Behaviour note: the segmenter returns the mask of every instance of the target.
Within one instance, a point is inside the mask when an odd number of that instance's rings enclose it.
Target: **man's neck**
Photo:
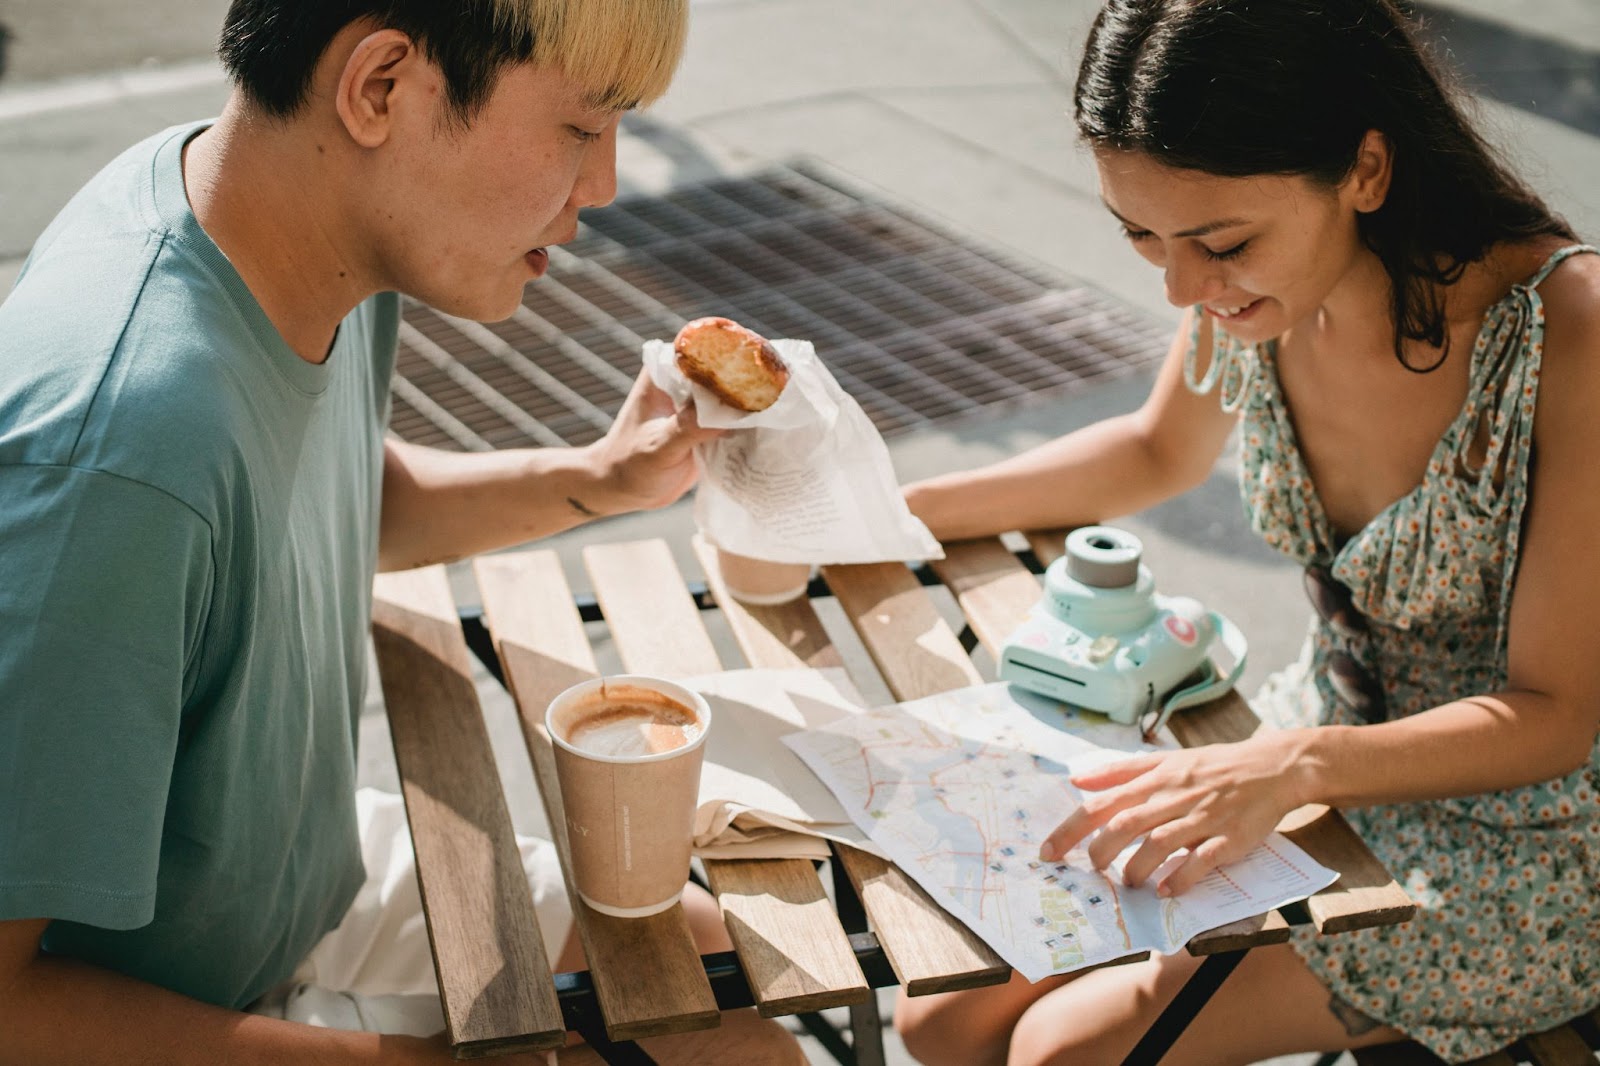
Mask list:
[[[228,258],[290,348],[310,363],[325,361],[341,320],[363,299],[379,290],[358,239],[348,228],[349,214],[340,208],[341,189],[330,154],[334,148],[292,119],[285,123],[256,116],[234,98],[217,123],[190,142],[184,154],[184,184],[192,210],[202,227]]]

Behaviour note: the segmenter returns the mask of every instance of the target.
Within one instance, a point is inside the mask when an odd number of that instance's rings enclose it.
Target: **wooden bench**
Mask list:
[[[707,862],[706,870],[735,947],[739,980],[714,991],[679,908],[645,920],[612,920],[578,904],[574,920],[592,968],[587,975],[551,979],[472,682],[470,658],[442,568],[380,576],[375,591],[374,634],[451,1043],[462,1057],[510,1049],[551,1047],[563,1040],[580,984],[591,983],[608,1038],[619,1041],[714,1026],[724,987],[743,989],[764,1016],[851,1006],[861,1063],[881,1062],[864,1043],[877,1029],[873,984],[860,962],[882,952],[893,978],[916,995],[999,983],[1010,975],[1003,961],[892,864],[846,847],[834,852],[864,908],[871,934],[847,934],[814,866],[803,861]],[[627,670],[688,677],[743,665],[767,667],[839,667],[847,662],[809,600],[755,609],[724,597],[711,552],[700,553],[709,584],[745,663],[723,663],[667,543],[656,540],[586,548],[583,562],[618,654]],[[566,576],[554,552],[532,551],[484,557],[474,564],[484,610],[562,858],[567,844],[542,710],[552,694],[597,672],[596,659]],[[890,694],[904,701],[985,681],[917,575],[901,564],[825,567],[827,584]],[[1189,948],[1195,954],[1231,952],[1287,939],[1291,920],[1308,920],[1326,934],[1404,921],[1414,907],[1336,812],[1318,808],[1298,812],[1285,831],[1342,879],[1306,904],[1197,936]],[[953,544],[934,572],[953,594],[976,639],[992,650],[1037,601],[1039,579],[996,539]],[[1240,698],[1230,696],[1177,717],[1174,730],[1185,745],[1243,738],[1261,727]],[[1029,538],[1046,562],[1061,552],[1061,533]]]

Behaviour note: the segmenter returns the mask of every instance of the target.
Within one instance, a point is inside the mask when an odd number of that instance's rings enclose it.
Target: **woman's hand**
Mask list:
[[[1157,887],[1159,895],[1170,896],[1184,892],[1220,866],[1237,861],[1267,838],[1285,814],[1306,802],[1298,766],[1300,731],[1267,732],[1242,742],[1142,754],[1072,778],[1072,783],[1089,794],[1083,805],[1053,831],[1041,847],[1041,858],[1053,862],[1098,829],[1087,850],[1095,869],[1104,869],[1141,836],[1146,838],[1124,867],[1124,882],[1132,887],[1143,883],[1174,854],[1187,847],[1190,853],[1171,869]]]
[[[615,514],[662,507],[679,499],[694,483],[698,473],[694,458],[695,446],[723,435],[725,431],[700,428],[692,404],[676,411],[671,398],[654,384],[647,370],[641,372],[606,436],[589,446],[604,490],[588,508],[595,514]]]

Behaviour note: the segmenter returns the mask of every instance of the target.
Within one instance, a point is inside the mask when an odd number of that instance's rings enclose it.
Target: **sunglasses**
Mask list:
[[[1370,651],[1371,636],[1367,621],[1355,607],[1350,589],[1331,575],[1328,568],[1318,563],[1307,567],[1303,575],[1306,592],[1314,608],[1329,630],[1345,646],[1336,648],[1328,655],[1327,664],[1329,681],[1339,699],[1362,721],[1369,724],[1383,721],[1387,718],[1384,691],[1376,678],[1351,651]]]

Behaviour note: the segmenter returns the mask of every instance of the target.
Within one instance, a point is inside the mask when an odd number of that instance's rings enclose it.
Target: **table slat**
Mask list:
[[[574,916],[608,1032],[612,1040],[631,1040],[717,1026],[721,1019],[681,905],[645,919],[624,919],[601,914],[582,904],[572,886],[567,832],[550,739],[543,725],[545,707],[559,691],[597,675],[596,662],[556,553],[539,550],[480,557],[474,564],[486,618],[518,709],[520,723],[559,852]]]
[[[892,693],[901,701],[983,683],[983,679],[928,594],[903,563],[881,563],[825,567],[823,574]]]
[[[1417,907],[1338,811],[1320,804],[1312,804],[1286,815],[1277,829],[1322,864],[1341,873],[1338,881],[1312,896],[1305,904],[1319,933],[1338,933],[1402,923],[1413,918]]]
[[[1274,910],[1196,934],[1185,946],[1190,955],[1202,956],[1287,942],[1290,938],[1291,926],[1279,911]]]
[[[985,648],[996,651],[1041,597],[1040,579],[1030,572],[998,538],[956,542],[946,546],[946,558],[929,563],[937,576],[955,597],[975,635]]]
[[[471,662],[443,567],[379,576],[374,585],[373,637],[415,855],[418,880],[435,963],[449,1041],[459,1056],[559,1047],[565,1042],[565,1029],[535,911],[471,673]]]
[[[875,857],[840,844],[833,850],[858,893],[894,971],[912,995],[949,991],[1003,982],[1010,970],[973,932],[942,909],[903,872]],[[702,541],[695,545],[711,586],[750,665],[774,669],[839,665],[843,661],[808,600],[777,606],[749,606],[727,597],[716,566],[715,549]]]
[[[1323,933],[1337,933],[1407,921],[1415,912],[1415,905],[1338,812],[1319,805],[1288,815],[1279,829],[1320,863],[1340,872],[1340,879],[1305,902],[1314,925]],[[1235,690],[1207,704],[1182,711],[1169,721],[1173,733],[1183,746],[1239,741],[1265,727]],[[1065,530],[1031,532],[1027,538],[1036,555],[1047,565],[1064,554]],[[1010,622],[987,627],[986,631],[1004,630],[1019,623],[1030,605],[1012,603]],[[966,545],[957,545],[956,554],[966,550]]]
[[[692,543],[714,597],[749,663],[753,666],[773,668],[809,668],[843,667],[843,660],[809,600],[803,597],[786,604],[771,606],[753,606],[744,604],[730,597],[721,578],[716,549],[697,533]]]
[[[905,700],[982,683],[981,677],[917,578],[901,563],[830,566],[824,569],[828,583],[896,699]],[[879,858],[847,848],[839,850],[841,861],[858,891],[888,956],[908,994],[919,995],[999,983],[1009,976],[1009,967],[977,935],[947,914],[901,870]]]
[[[1065,554],[1065,539],[1074,527],[1062,527],[1054,529],[1027,531],[1023,534],[1029,547],[1041,563],[1046,567]]]
[[[811,862],[800,860],[706,860],[705,868],[760,1012],[768,1017],[864,1002],[872,994],[843,929]],[[723,667],[666,543],[653,541],[591,546],[583,553],[597,596],[627,670],[670,677],[719,672]],[[722,723],[719,728],[737,728],[736,723]]]
[[[1411,1041],[1401,1041],[1393,1043],[1355,1049],[1349,1054],[1356,1066],[1446,1066],[1445,1062],[1422,1045]],[[1472,1060],[1462,1066],[1516,1066],[1517,1060],[1504,1051],[1497,1051],[1488,1056]]]
[[[942,910],[916,882],[895,866],[878,857],[845,845],[836,845],[835,853],[857,894],[891,966],[908,996],[926,995],[1001,984],[1009,979],[1011,969],[977,934]]]
[[[850,947],[833,905],[821,885],[815,868],[809,860],[706,860],[705,870],[757,1002],[758,1013],[772,1017],[865,1003],[873,994]]]
[[[663,540],[591,545],[583,550],[583,559],[602,612],[627,669],[669,677],[714,674],[724,669],[670,550]]]

